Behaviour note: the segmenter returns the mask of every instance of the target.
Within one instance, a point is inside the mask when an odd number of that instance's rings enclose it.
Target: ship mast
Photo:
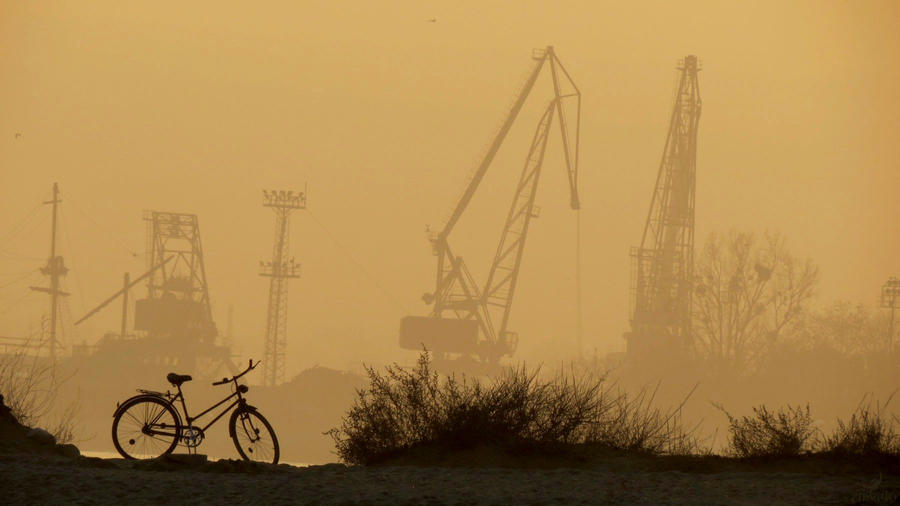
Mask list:
[[[59,196],[58,183],[53,183],[53,199],[43,204],[52,204],[52,216],[50,254],[46,266],[39,269],[43,274],[50,277],[50,287],[29,287],[33,290],[48,293],[50,298],[49,354],[51,362],[55,362],[57,357],[57,329],[59,296],[69,296],[67,292],[60,290],[60,278],[68,272],[62,256],[57,255],[56,245],[58,214],[58,205],[62,202]]]

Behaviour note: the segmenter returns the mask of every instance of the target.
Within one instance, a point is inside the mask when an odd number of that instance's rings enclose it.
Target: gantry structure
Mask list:
[[[135,330],[147,330],[155,335],[168,335],[174,337],[189,337],[204,341],[212,341],[218,334],[213,320],[198,217],[194,214],[153,211],[148,211],[143,215],[147,225],[147,268],[146,283],[148,294],[147,299],[136,300],[135,319]]]

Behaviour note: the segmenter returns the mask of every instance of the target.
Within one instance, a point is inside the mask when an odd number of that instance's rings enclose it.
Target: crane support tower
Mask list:
[[[632,283],[631,330],[626,334],[628,355],[632,357],[645,357],[652,353],[659,356],[668,356],[688,350],[691,344],[691,307],[694,240],[696,151],[701,105],[698,78],[700,67],[696,56],[688,55],[677,68],[680,75],[668,132],[640,247],[632,249]]]
[[[533,52],[534,65],[505,119],[443,229],[429,237],[437,263],[435,290],[422,296],[425,303],[432,306],[431,314],[425,317],[409,316],[401,320],[400,345],[404,348],[421,350],[423,346],[436,354],[436,364],[450,360],[477,373],[488,373],[496,369],[500,358],[514,354],[518,341],[518,334],[509,330],[510,315],[527,236],[532,218],[537,216],[535,198],[554,117],[559,124],[570,192],[570,208],[577,210],[580,206],[577,184],[581,93],[558,58],[552,46]],[[485,284],[481,286],[474,280],[461,256],[455,255],[449,243],[449,236],[474,195],[544,68],[549,68],[554,92],[537,125],[529,149]],[[570,133],[567,112],[574,107],[574,136]]]
[[[213,321],[198,219],[197,215],[171,212],[145,211],[144,216],[147,226],[147,279],[148,296],[144,299],[137,300],[135,304],[134,328],[162,337],[188,338],[202,342],[212,342],[218,334]],[[126,293],[130,283],[126,283],[122,293]]]
[[[275,211],[275,238],[271,262],[261,262],[259,275],[270,278],[270,282],[263,363],[264,369],[263,376],[264,384],[270,386],[283,382],[287,327],[287,310],[288,280],[300,276],[300,267],[288,253],[290,234],[289,222],[291,213],[296,209],[306,209],[306,192],[295,193],[291,191],[267,191],[263,190],[263,206],[271,208]]]
[[[78,358],[85,370],[105,371],[101,374],[156,374],[174,364],[191,371],[195,378],[219,378],[222,370],[234,372],[236,368],[232,362],[229,347],[217,343],[218,331],[213,319],[198,217],[193,214],[153,211],[144,211],[143,216],[146,225],[147,271],[135,277],[125,272],[122,287],[75,322],[76,327],[122,297],[121,320],[118,330],[106,334],[92,347],[83,347]],[[134,300],[132,289],[143,282],[147,288],[147,296]],[[133,304],[133,332],[128,332],[129,308]]]

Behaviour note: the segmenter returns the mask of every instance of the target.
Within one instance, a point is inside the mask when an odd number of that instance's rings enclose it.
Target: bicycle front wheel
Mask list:
[[[229,430],[237,451],[244,460],[265,463],[277,464],[279,459],[279,447],[277,438],[271,425],[265,418],[254,409],[238,409],[231,415]]]
[[[115,416],[112,427],[112,437],[115,448],[125,459],[153,459],[172,452],[180,439],[181,424],[178,414],[169,402],[160,398],[150,396],[146,397],[138,397],[128,401],[120,407]]]

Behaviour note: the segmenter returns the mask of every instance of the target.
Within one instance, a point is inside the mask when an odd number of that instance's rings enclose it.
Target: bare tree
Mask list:
[[[797,326],[793,341],[807,349],[826,347],[833,349],[847,357],[860,356],[868,356],[883,353],[887,350],[888,315],[863,305],[855,305],[845,301],[837,301],[821,310],[806,313]]]
[[[741,370],[751,366],[756,358],[769,346],[777,342],[784,329],[795,320],[811,297],[818,280],[818,270],[809,259],[799,259],[788,252],[783,235],[767,232],[759,242],[753,233],[732,231],[726,235],[712,234],[707,241],[695,267],[695,285],[693,307],[693,333],[695,349],[701,357],[708,359],[723,367]]]

